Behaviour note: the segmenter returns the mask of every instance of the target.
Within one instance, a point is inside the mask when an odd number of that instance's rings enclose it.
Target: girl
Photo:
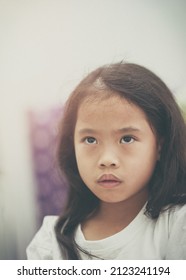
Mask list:
[[[150,71],[139,65],[124,62],[101,67],[91,73],[79,84],[70,97],[66,105],[61,127],[58,152],[59,166],[69,183],[69,196],[65,211],[61,217],[46,217],[41,228],[27,249],[28,259],[155,259],[186,259],[186,127],[182,116],[172,94],[163,81]]]

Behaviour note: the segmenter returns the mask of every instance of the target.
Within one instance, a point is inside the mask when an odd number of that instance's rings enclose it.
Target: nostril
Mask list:
[[[112,163],[104,164],[106,163],[102,163],[101,162],[100,167],[116,167],[116,163]]]
[[[112,152],[112,155],[110,151],[110,154],[101,155],[101,156],[98,161],[98,166],[101,168],[116,168],[120,166],[119,161],[119,157],[118,155],[114,155]]]

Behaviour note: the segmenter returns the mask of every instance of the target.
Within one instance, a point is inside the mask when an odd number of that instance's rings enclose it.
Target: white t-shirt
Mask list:
[[[166,211],[161,214],[157,220],[153,220],[144,214],[144,206],[131,223],[121,231],[111,236],[101,240],[91,241],[86,240],[81,230],[81,225],[78,226],[75,235],[75,242],[82,248],[101,259],[114,260],[163,260],[165,259],[170,260],[186,260],[186,205],[184,206],[176,206],[175,208]],[[64,259],[60,251],[59,245],[55,237],[54,226],[58,218],[57,216],[48,216],[44,218],[43,225],[37,233],[27,249],[27,255],[28,259],[33,259],[37,260],[42,259],[56,259],[54,260]],[[82,259],[90,259],[89,257],[80,251],[80,255]]]

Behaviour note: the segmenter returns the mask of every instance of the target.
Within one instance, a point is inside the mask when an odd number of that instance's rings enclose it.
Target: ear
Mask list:
[[[159,161],[161,157],[161,152],[164,141],[164,139],[162,138],[158,140],[158,144],[157,157],[158,162]]]

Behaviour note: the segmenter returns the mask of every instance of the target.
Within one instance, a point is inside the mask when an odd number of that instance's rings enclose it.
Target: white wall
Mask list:
[[[186,34],[185,30],[186,22],[186,1],[180,0],[87,0],[0,0],[0,109],[0,168],[1,172],[0,179],[0,226],[0,249],[2,258],[25,258],[25,248],[36,229],[37,206],[35,202],[34,180],[31,165],[31,158],[28,137],[28,129],[25,115],[28,109],[35,108],[42,110],[56,104],[62,103],[79,80],[89,71],[102,64],[118,61],[123,59],[144,65],[159,74],[175,93],[179,100],[186,100],[186,83],[185,79],[186,67]]]

